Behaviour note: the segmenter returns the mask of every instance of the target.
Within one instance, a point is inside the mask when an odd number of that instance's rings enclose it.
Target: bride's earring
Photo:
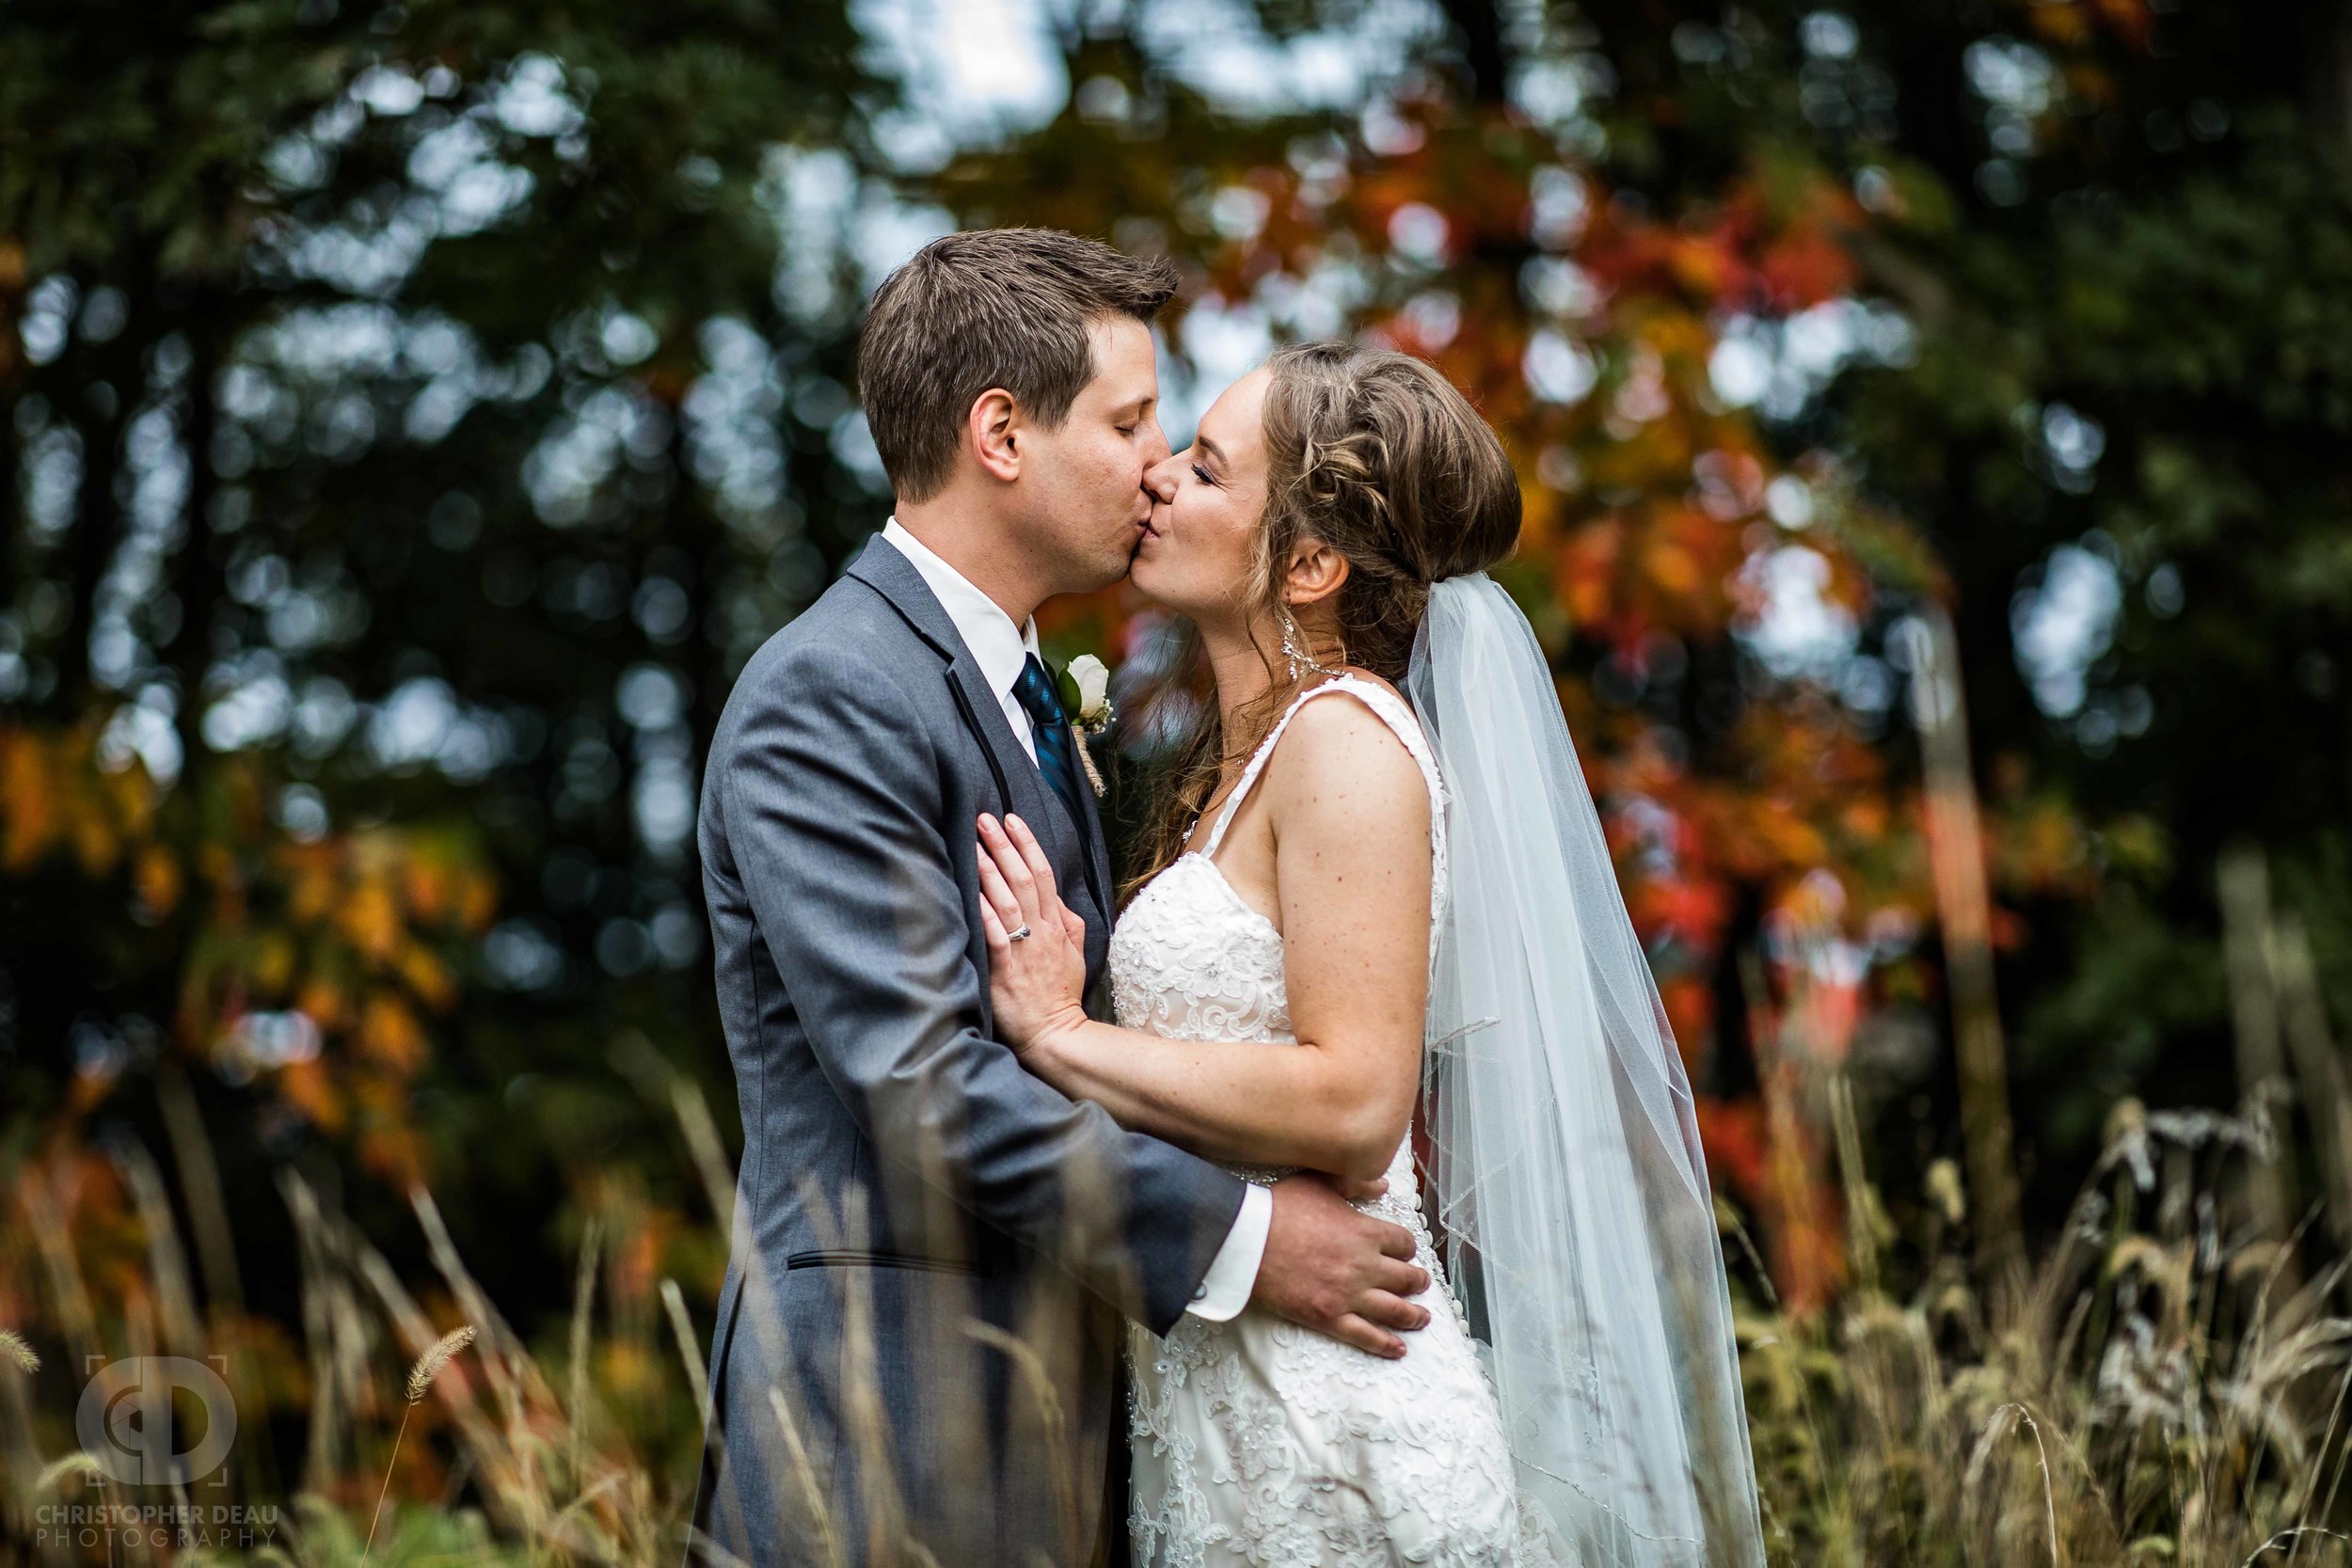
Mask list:
[[[1288,661],[1289,678],[1295,684],[1302,680],[1306,672],[1318,668],[1309,651],[1303,646],[1299,629],[1286,607],[1281,608],[1282,637],[1281,647]]]
[[[1279,606],[1282,626],[1282,651],[1288,662],[1290,679],[1295,684],[1302,680],[1308,673],[1328,674],[1339,673],[1334,668],[1319,661],[1306,642],[1305,636],[1285,604]]]

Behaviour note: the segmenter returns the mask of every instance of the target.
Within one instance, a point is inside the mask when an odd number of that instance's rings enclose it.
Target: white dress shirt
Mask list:
[[[906,556],[944,608],[982,675],[998,697],[1011,730],[1035,763],[1035,743],[1030,721],[1014,693],[1027,657],[1041,650],[1034,620],[1018,628],[1004,610],[897,521],[895,515],[886,523],[881,535]],[[1248,1303],[1261,1264],[1271,1221],[1271,1195],[1266,1187],[1250,1184],[1232,1226],[1186,1310],[1206,1322],[1227,1322]]]

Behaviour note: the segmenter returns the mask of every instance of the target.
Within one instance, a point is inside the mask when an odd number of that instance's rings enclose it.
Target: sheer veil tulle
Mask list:
[[[1450,1272],[1493,1374],[1522,1498],[1538,1506],[1560,1559],[1590,1568],[1756,1568],[1764,1556],[1723,1256],[1687,1077],[1620,893],[1596,809],[1568,735],[1549,665],[1523,614],[1483,572],[1437,583],[1410,661],[1406,690],[1435,747],[1447,790],[1451,876],[1432,983],[1423,1101],[1431,1145],[1428,1190]]]

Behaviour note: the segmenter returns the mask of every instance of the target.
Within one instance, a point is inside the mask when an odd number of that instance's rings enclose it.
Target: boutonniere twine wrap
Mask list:
[[[1108,697],[1110,672],[1101,659],[1091,655],[1081,655],[1063,667],[1058,675],[1059,692],[1066,711],[1071,714],[1077,737],[1076,755],[1098,800],[1105,793],[1105,784],[1091,754],[1088,740],[1101,736],[1111,723],[1115,712]]]

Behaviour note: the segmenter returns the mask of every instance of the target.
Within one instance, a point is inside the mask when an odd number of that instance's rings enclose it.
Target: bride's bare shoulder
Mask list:
[[[1267,765],[1267,784],[1280,817],[1343,818],[1351,831],[1425,832],[1430,814],[1428,785],[1406,743],[1392,725],[1361,692],[1342,682],[1342,690],[1300,704]],[[1356,681],[1386,692],[1402,708],[1406,702],[1391,684],[1367,672],[1350,670]]]

